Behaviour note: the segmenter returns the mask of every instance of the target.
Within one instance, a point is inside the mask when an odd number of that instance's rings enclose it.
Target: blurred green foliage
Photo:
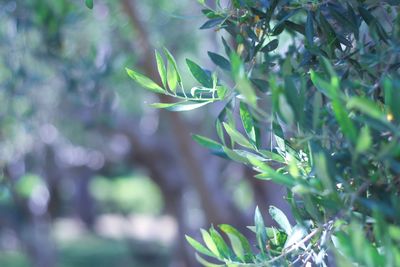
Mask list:
[[[50,254],[59,248],[59,266],[166,266],[168,251],[156,244],[127,244],[121,241],[106,240],[95,236],[68,244],[56,244],[57,248],[46,242],[53,227],[52,223],[62,217],[85,221],[87,227],[92,227],[98,215],[109,212],[125,214],[140,213],[155,217],[164,210],[164,199],[158,186],[147,177],[130,174],[138,170],[137,162],[131,158],[132,145],[127,136],[127,131],[133,128],[143,135],[143,127],[156,121],[152,130],[144,133],[150,137],[158,128],[165,132],[164,124],[158,124],[158,114],[150,112],[142,105],[150,95],[132,91],[132,85],[124,74],[124,67],[129,64],[141,64],[141,44],[136,43],[138,32],[137,25],[133,25],[122,2],[109,0],[99,1],[63,0],[5,0],[0,2],[0,114],[0,266],[32,266],[36,260],[47,255],[38,253],[41,249]],[[190,1],[149,0],[138,3],[138,12],[145,23],[152,43],[157,46],[167,45],[177,51],[195,53],[197,45],[196,36],[189,31],[189,25],[197,23],[191,18],[183,16]],[[8,233],[19,242],[9,244],[5,241]],[[177,28],[181,29],[164,36],[165,28]],[[19,250],[22,246],[26,257],[7,250]],[[143,113],[147,119],[140,123]],[[181,36],[193,36],[184,40]]]
[[[159,215],[163,207],[163,201],[161,198],[161,193],[159,189],[149,178],[141,176],[133,175],[134,176],[119,177],[111,178],[113,179],[102,177],[96,177],[91,180],[90,189],[91,193],[99,205],[101,212],[143,213],[153,215]]]
[[[57,253],[58,263],[56,267],[87,267],[92,266],[107,267],[111,266],[120,267],[143,266],[144,267],[161,267],[168,266],[169,258],[167,249],[155,243],[143,243],[131,241],[121,241],[86,235],[76,240],[64,242],[58,245],[59,248]],[[24,254],[17,252],[2,252],[0,255],[0,266],[15,267],[30,267],[31,265]]]

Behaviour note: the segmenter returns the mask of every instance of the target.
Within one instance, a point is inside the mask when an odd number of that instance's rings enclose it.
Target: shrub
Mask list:
[[[198,0],[204,6],[203,13],[208,19],[201,28],[225,32],[231,37],[229,42],[222,38],[222,43],[227,56],[208,51],[209,58],[220,68],[215,72],[207,71],[191,60],[187,60],[188,67],[200,86],[185,91],[175,60],[168,50],[164,51],[166,64],[160,52],[155,53],[162,84],[160,85],[135,71],[127,69],[128,74],[139,84],[155,93],[169,95],[180,101],[173,103],[158,103],[153,106],[174,111],[182,111],[197,108],[216,102],[224,102],[224,109],[217,118],[215,127],[219,137],[217,141],[198,135],[192,136],[199,144],[208,148],[214,153],[249,166],[258,172],[256,179],[270,180],[287,188],[287,198],[297,224],[291,225],[283,212],[271,205],[270,214],[280,228],[265,227],[261,213],[256,209],[254,227],[249,227],[256,237],[255,247],[236,229],[228,225],[201,231],[205,245],[189,237],[188,242],[198,251],[197,259],[205,266],[281,266],[313,264],[317,266],[400,266],[400,204],[399,193],[400,171],[400,87],[399,70],[400,32],[399,1],[378,1],[232,0],[226,8],[216,1],[216,9],[207,6],[204,0]],[[241,124],[236,124],[235,118],[240,118]],[[230,241],[228,245],[221,233]]]

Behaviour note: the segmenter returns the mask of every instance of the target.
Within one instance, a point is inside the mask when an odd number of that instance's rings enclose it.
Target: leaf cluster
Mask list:
[[[192,61],[187,61],[189,69],[200,85],[185,93],[182,83],[173,74],[167,75],[158,55],[159,70],[163,87],[128,69],[130,76],[143,86],[157,93],[168,94],[184,101],[173,104],[157,104],[157,106],[174,110],[187,110],[220,101],[226,105],[214,124],[220,140],[215,141],[195,134],[194,139],[214,153],[249,166],[258,172],[256,178],[275,182],[287,187],[287,197],[297,224],[292,228],[280,210],[273,209],[269,212],[279,224],[281,229],[264,228],[261,214],[256,210],[255,227],[257,252],[250,250],[242,235],[228,226],[220,226],[231,242],[230,248],[214,228],[202,232],[206,247],[188,237],[189,242],[198,252],[218,260],[224,266],[282,266],[311,262],[318,266],[338,265],[379,266],[400,266],[400,260],[400,206],[399,192],[400,170],[400,111],[399,68],[400,30],[399,1],[374,1],[232,0],[228,6],[222,6],[218,0],[214,9],[199,1],[204,6],[203,13],[208,19],[200,28],[227,32],[232,41],[221,40],[226,56],[213,52],[207,53],[218,68],[218,72],[207,71]],[[199,257],[199,261],[206,266],[219,266]],[[178,71],[172,60],[168,59],[170,72]],[[178,93],[171,84],[179,84],[182,94]],[[228,75],[226,79],[217,79],[223,75]]]

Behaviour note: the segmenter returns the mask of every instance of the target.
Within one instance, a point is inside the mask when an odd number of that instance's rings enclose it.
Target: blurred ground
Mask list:
[[[95,232],[88,232],[80,220],[74,219],[57,219],[53,225],[53,234],[57,247],[57,267],[89,267],[93,266],[104,267],[130,267],[134,266],[153,267],[158,267],[169,266],[170,258],[170,249],[176,234],[176,224],[173,218],[166,216],[131,215],[126,217],[115,214],[106,214],[99,217],[95,225]],[[31,265],[23,251],[14,249],[3,250],[0,254],[0,266],[15,267],[30,267]],[[9,236],[9,242],[12,242],[13,237]]]

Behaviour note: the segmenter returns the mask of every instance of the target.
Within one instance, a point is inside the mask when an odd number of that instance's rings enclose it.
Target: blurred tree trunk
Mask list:
[[[183,161],[179,165],[173,167],[183,168],[186,176],[197,191],[204,211],[209,222],[216,223],[226,222],[229,216],[229,211],[221,207],[224,201],[220,199],[215,198],[219,196],[211,195],[212,189],[205,178],[202,166],[200,164],[200,160],[193,148],[194,143],[190,137],[191,132],[188,128],[186,123],[183,121],[178,113],[168,112],[161,111],[161,115],[167,118],[170,123],[169,129],[172,133],[173,142],[177,145]],[[132,22],[133,27],[138,31],[138,38],[135,39],[143,49],[142,54],[141,66],[146,75],[155,80],[159,80],[154,61],[154,52],[146,31],[136,12],[137,8],[136,1],[130,0],[123,0],[124,10],[128,15]],[[172,98],[165,96],[160,96],[162,102],[172,102]],[[239,220],[237,213],[234,217]]]
[[[184,192],[187,191],[186,184],[192,185],[199,197],[200,202],[208,223],[220,224],[229,221],[236,221],[238,225],[246,225],[244,217],[229,201],[223,194],[216,193],[215,182],[218,178],[217,170],[214,170],[214,181],[211,183],[205,176],[203,168],[200,164],[202,162],[200,156],[193,147],[195,145],[190,136],[190,131],[186,122],[184,122],[178,113],[167,112],[160,110],[160,115],[166,118],[170,125],[169,129],[171,132],[170,136],[172,140],[168,142],[171,150],[175,150],[171,143],[177,146],[180,155],[174,162],[170,156],[163,157],[159,160],[155,160],[154,155],[143,163],[146,167],[150,169],[152,179],[155,180],[163,191],[167,208],[177,220],[179,225],[179,244],[178,253],[183,254],[183,260],[187,266],[192,266],[193,263],[188,259],[193,259],[185,253],[187,247],[184,240],[184,232],[188,230],[184,219],[186,214],[184,213],[182,198]],[[146,75],[155,80],[160,80],[154,64],[154,52],[146,29],[137,12],[137,3],[133,0],[123,0],[122,2],[124,11],[126,12],[131,21],[132,25],[137,32],[137,36],[135,39],[141,49],[142,57],[139,64]],[[161,102],[172,102],[172,99],[166,96],[160,96]],[[153,154],[162,155],[161,147],[157,147]],[[142,156],[148,154],[150,151],[143,151],[136,160],[140,161]],[[140,142],[133,143],[135,151],[141,145]],[[171,179],[177,181],[172,189],[170,186]],[[160,170],[160,162],[167,162]]]
[[[92,170],[90,170],[86,165],[81,167],[72,168],[70,173],[71,179],[73,179],[76,187],[74,201],[75,210],[80,219],[83,221],[88,229],[92,229],[95,221],[95,217],[94,204],[92,197],[89,191],[89,185],[90,181],[94,174]]]
[[[50,233],[50,219],[46,211],[43,213],[35,213],[35,209],[29,206],[29,200],[21,198],[15,190],[15,183],[25,174],[25,170],[21,172],[17,171],[14,171],[15,167],[8,165],[4,170],[4,174],[8,181],[15,207],[15,211],[18,215],[18,219],[14,225],[12,225],[19,237],[29,258],[30,261],[34,267],[56,267],[56,259],[55,246]],[[12,164],[19,164],[21,162],[17,161]],[[23,159],[21,164],[25,164],[25,159]]]

